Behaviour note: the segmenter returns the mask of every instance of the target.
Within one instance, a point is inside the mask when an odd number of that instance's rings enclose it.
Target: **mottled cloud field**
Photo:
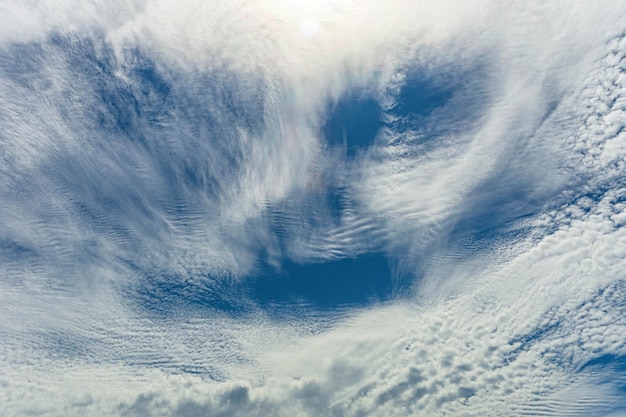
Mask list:
[[[0,6],[0,414],[4,416],[517,416],[626,416],[626,10],[624,1],[487,1],[270,0],[4,1]],[[264,304],[250,295],[249,284],[265,265],[278,271],[286,264],[315,265],[374,255],[388,260],[392,287],[385,298],[327,308],[296,303],[280,306]],[[334,118],[353,109],[363,111],[342,138],[329,136]],[[336,278],[360,292],[359,271]]]

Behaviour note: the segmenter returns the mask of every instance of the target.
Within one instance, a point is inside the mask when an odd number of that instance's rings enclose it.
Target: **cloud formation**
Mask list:
[[[230,416],[501,415],[617,415],[624,410],[626,237],[625,228],[626,26],[622,2],[492,2],[266,1],[171,2],[161,1],[74,2],[5,2],[0,16],[0,92],[0,413],[8,415]],[[288,312],[263,308],[248,297],[245,286],[262,264],[278,269],[287,261],[317,263],[377,253],[388,257],[397,288],[393,298],[365,306],[324,311],[293,304]],[[362,126],[340,113],[352,106],[370,108],[380,120],[366,140],[351,142]],[[344,117],[343,138],[327,138],[328,124]]]

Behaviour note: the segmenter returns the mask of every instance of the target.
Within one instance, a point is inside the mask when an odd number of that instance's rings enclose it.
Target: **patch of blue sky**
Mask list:
[[[352,91],[340,97],[338,101],[329,106],[328,117],[322,131],[327,141],[331,146],[342,148],[346,158],[351,159],[376,144],[376,139],[382,128],[397,126],[399,120],[413,125],[424,124],[427,117],[436,109],[445,106],[451,99],[455,91],[454,87],[442,85],[426,74],[408,76],[395,99],[395,104],[389,109],[383,109],[378,99],[369,93],[360,91]],[[389,112],[396,119],[394,123],[389,124],[383,112]]]
[[[262,265],[258,274],[249,278],[248,288],[251,299],[263,307],[296,305],[302,305],[321,310],[351,307],[361,307],[391,300],[397,292],[395,288],[390,266],[386,257],[382,255],[373,254],[355,258],[343,258],[320,263],[298,263],[291,261],[284,261],[279,268]]]
[[[250,275],[236,279],[232,277],[212,277],[146,276],[127,289],[128,302],[148,313],[163,317],[177,316],[181,313],[200,314],[212,311],[232,317],[247,316],[260,308],[270,315],[290,310],[324,314],[344,311],[351,308],[361,308],[394,300],[402,293],[389,260],[382,254],[369,254],[355,258],[344,258],[315,263],[299,263],[285,259],[279,267],[262,263]]]
[[[451,99],[458,87],[444,84],[443,82],[425,74],[416,73],[408,75],[406,80],[400,91],[395,104],[391,109],[392,114],[402,116],[425,117],[430,115],[434,110],[447,104]]]
[[[598,370],[605,370],[609,369],[623,375],[626,375],[626,356],[622,355],[610,354],[604,354],[588,361],[579,369],[582,371],[595,369]],[[626,390],[626,384],[622,387]]]
[[[329,112],[329,117],[323,129],[326,139],[330,145],[342,148],[347,158],[353,158],[358,154],[358,150],[366,149],[374,144],[375,139],[380,129],[384,127],[382,119],[382,110],[377,100],[371,97],[363,96],[356,94],[348,94],[340,99],[332,105]]]

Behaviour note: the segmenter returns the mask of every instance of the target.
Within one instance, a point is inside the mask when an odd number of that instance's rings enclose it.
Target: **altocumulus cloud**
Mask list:
[[[0,8],[0,227],[0,413],[9,416],[189,416],[624,415],[626,383],[626,135],[626,5],[619,1],[592,2],[401,1],[169,1],[159,0],[100,2],[63,1],[7,2]],[[391,289],[380,298],[327,308],[290,300],[278,306],[250,295],[256,275],[294,265],[318,265],[371,256],[388,260]],[[334,278],[360,292],[359,271]]]

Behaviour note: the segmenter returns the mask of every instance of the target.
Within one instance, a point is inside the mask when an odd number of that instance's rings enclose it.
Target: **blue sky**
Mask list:
[[[292,1],[193,0],[43,1],[28,3],[9,0],[0,8],[0,295],[0,414],[10,416],[330,416],[483,415],[625,416],[626,368],[626,130],[626,5],[619,1],[589,2],[404,1],[350,0]]]

